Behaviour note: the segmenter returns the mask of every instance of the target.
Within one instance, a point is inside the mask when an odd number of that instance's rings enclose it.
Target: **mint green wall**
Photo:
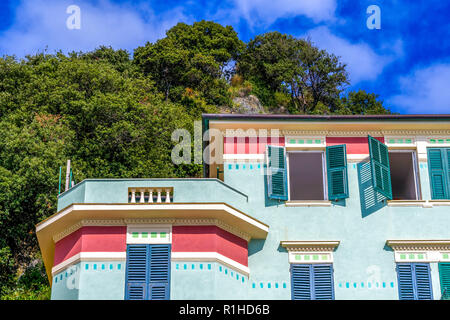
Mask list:
[[[216,262],[173,261],[171,265],[171,291],[170,298],[173,300],[189,299],[196,300],[203,300],[216,299],[220,300],[239,299],[246,299],[248,287],[248,278],[228,267]]]
[[[73,265],[63,271],[58,273],[53,277],[53,281],[51,289],[51,300],[77,300],[79,297],[79,286],[80,272],[81,268],[80,263]]]
[[[76,264],[59,273],[53,277],[53,281],[51,297],[52,300],[77,300],[123,300],[125,289],[125,261],[90,261]]]
[[[369,214],[363,213],[361,209],[359,187],[356,164],[349,163],[348,170],[350,198],[346,199],[345,204],[333,205],[329,207],[288,207],[282,202],[271,201],[266,198],[264,168],[258,169],[256,164],[249,165],[241,163],[238,170],[235,164],[230,165],[225,163],[225,183],[249,195],[249,209],[246,213],[270,226],[268,237],[265,241],[252,240],[249,245],[249,268],[253,279],[263,282],[286,281],[290,291],[290,276],[287,252],[278,245],[283,240],[337,240],[341,242],[334,254],[334,279],[336,299],[398,299],[397,275],[395,270],[394,253],[385,245],[387,239],[448,239],[450,235],[448,227],[450,222],[449,207],[424,208],[420,207],[384,207]],[[423,197],[429,199],[429,184],[426,163],[419,166]],[[432,267],[433,287],[435,291],[438,286],[436,281],[438,277],[437,268]],[[272,295],[268,292],[263,298],[271,299]],[[435,298],[439,299],[441,294],[435,294]]]

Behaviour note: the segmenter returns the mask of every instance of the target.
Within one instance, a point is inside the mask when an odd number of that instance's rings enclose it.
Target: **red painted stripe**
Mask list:
[[[248,266],[248,254],[247,241],[228,232],[216,226],[174,226],[172,229],[172,252],[217,252],[243,265]]]
[[[277,137],[224,137],[224,154],[260,154],[265,153],[266,149],[266,145],[285,146],[285,138],[281,137],[275,138]]]
[[[337,145],[346,144],[346,148],[347,154],[369,154],[369,150],[368,141],[367,137],[326,137],[326,145],[329,146]],[[384,143],[384,137],[373,137],[376,139],[383,143]]]
[[[122,252],[126,251],[126,226],[87,226],[79,229],[55,243],[54,266],[81,252]]]

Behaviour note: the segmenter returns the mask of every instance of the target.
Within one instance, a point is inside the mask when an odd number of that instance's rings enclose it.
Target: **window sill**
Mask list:
[[[450,200],[388,200],[387,202],[388,206],[397,207],[416,207],[431,208],[435,206],[450,206]]]
[[[288,201],[284,204],[288,207],[329,207],[332,205],[331,201],[325,200],[300,200],[294,201],[296,200],[290,200],[292,201]]]

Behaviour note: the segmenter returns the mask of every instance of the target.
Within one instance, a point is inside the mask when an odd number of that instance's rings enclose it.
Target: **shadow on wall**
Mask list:
[[[361,212],[363,218],[379,210],[387,205],[386,197],[375,191],[373,185],[373,181],[371,173],[370,162],[360,162],[357,166],[357,171],[359,187],[360,196]]]
[[[264,246],[265,240],[266,239],[253,239],[255,240],[251,240],[248,245],[248,256],[250,256],[262,250]]]
[[[285,202],[282,200],[270,199],[268,196],[268,186],[267,167],[265,163],[263,168],[264,170],[264,190],[265,196],[264,194],[265,202],[265,207],[268,207],[281,205]]]

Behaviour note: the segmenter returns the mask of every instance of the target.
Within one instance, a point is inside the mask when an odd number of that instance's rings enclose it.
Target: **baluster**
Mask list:
[[[153,203],[153,189],[149,189],[149,198],[148,202],[151,203]]]
[[[140,203],[144,203],[145,201],[144,197],[145,193],[145,189],[140,189],[140,197],[141,195],[140,199]]]
[[[131,203],[136,203],[135,191],[137,190],[133,189],[131,191],[132,195],[131,199]]]
[[[157,189],[157,201],[155,202],[160,203],[162,202],[161,195],[162,190],[161,189]]]
[[[166,203],[170,203],[170,189],[166,189],[166,197],[165,201]]]

